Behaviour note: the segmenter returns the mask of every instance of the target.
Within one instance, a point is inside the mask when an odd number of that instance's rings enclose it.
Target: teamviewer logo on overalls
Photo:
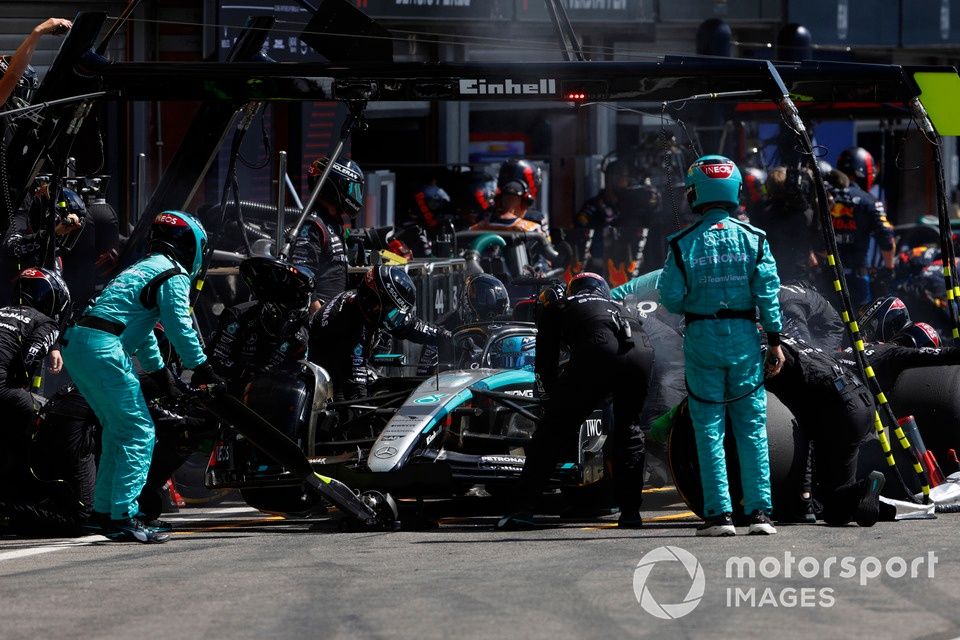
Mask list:
[[[700,602],[705,592],[705,578],[703,569],[696,557],[684,549],[674,546],[662,546],[648,552],[639,561],[634,573],[633,586],[638,603],[648,613],[658,618],[667,620],[681,618],[692,612]],[[649,588],[648,582],[656,567],[663,569],[665,564],[679,562],[692,582],[682,602],[666,604],[659,602]]]

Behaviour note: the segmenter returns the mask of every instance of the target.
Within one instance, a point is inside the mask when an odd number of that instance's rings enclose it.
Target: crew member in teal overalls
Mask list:
[[[749,534],[776,534],[768,515],[772,509],[766,429],[766,398],[763,386],[764,367],[760,335],[756,325],[757,311],[769,345],[766,360],[766,375],[776,375],[785,361],[780,346],[781,320],[778,299],[780,281],[764,232],[731,216],[738,206],[742,181],[739,169],[729,158],[712,155],[699,158],[689,169],[686,177],[687,197],[693,211],[703,216],[699,222],[669,237],[669,252],[657,285],[661,302],[671,313],[684,313],[686,325],[684,348],[690,412],[695,431],[704,497],[705,522],[696,535],[735,535],[724,453],[725,414],[728,409],[740,461],[745,511],[750,517]]]
[[[155,440],[155,431],[133,363],[134,355],[143,370],[169,386],[171,380],[163,362],[153,330],[159,320],[185,367],[194,370],[193,383],[199,384],[219,379],[207,362],[191,320],[189,295],[191,284],[200,272],[207,244],[207,237],[202,225],[189,214],[167,210],[153,220],[148,255],[116,276],[87,308],[75,326],[66,331],[63,341],[63,358],[73,380],[101,422],[102,428],[102,452],[96,481],[91,528],[116,541],[164,542],[170,535],[146,525],[137,518],[138,508],[136,499],[145,483]]]

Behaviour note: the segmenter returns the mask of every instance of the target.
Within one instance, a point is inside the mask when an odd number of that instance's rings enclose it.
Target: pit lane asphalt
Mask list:
[[[661,504],[644,515],[650,521],[643,530],[618,530],[611,519],[564,523],[536,532],[498,533],[491,530],[493,518],[449,518],[438,529],[389,533],[340,533],[331,520],[288,520],[255,512],[241,505],[185,510],[168,518],[179,528],[171,541],[162,545],[118,544],[87,538],[67,541],[0,539],[0,638],[314,638],[319,637],[400,638],[497,637],[562,638],[665,637],[690,638],[951,638],[960,636],[960,547],[956,542],[958,516],[942,515],[937,520],[878,524],[873,530],[805,525],[781,526],[778,537],[694,538],[694,522],[670,491],[647,500]],[[870,555],[884,563],[895,555],[909,560],[933,551],[938,557],[933,577],[875,578],[862,587],[856,579],[799,576],[749,579],[725,578],[728,557],[783,558],[787,550],[796,557],[854,556],[857,566]],[[680,547],[697,557],[705,576],[704,597],[691,613],[676,620],[659,620],[639,606],[633,585],[635,567],[646,553],[665,545]],[[646,583],[652,596],[662,603],[681,603],[693,582],[679,562],[656,563]],[[832,588],[833,606],[783,607],[783,590]],[[728,607],[728,592],[756,586],[756,605],[769,587],[778,605]]]

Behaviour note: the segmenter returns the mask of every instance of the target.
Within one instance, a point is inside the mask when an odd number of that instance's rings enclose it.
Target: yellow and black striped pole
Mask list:
[[[955,343],[960,337],[960,285],[956,272],[956,257],[947,199],[940,137],[919,99],[915,98],[910,103],[913,118],[918,128],[932,148],[937,192],[938,229],[939,229],[946,297],[946,308],[951,324],[951,338]]]
[[[892,409],[866,357],[864,341],[854,314],[840,259],[824,184],[809,136],[796,108],[789,96],[785,94],[780,102],[780,108],[785,124],[797,135],[814,177],[817,210],[827,254],[827,263],[833,274],[833,287],[841,303],[841,315],[852,344],[854,353],[862,375],[874,397],[876,406],[875,417],[875,427],[888,465],[897,470],[889,441],[884,429],[884,418],[904,448],[909,451],[910,441],[899,427]],[[929,501],[929,484],[923,467],[918,464],[913,467],[919,477],[925,501]],[[903,485],[908,497],[913,494]],[[897,476],[903,482],[897,471]]]

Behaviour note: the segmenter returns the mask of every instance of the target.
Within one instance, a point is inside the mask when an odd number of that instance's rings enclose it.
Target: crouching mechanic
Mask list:
[[[230,307],[221,314],[218,327],[207,346],[211,363],[217,373],[227,379],[231,393],[239,397],[245,385],[254,375],[305,359],[309,340],[308,319],[314,283],[312,272],[307,267],[294,265],[271,257],[251,257],[241,263],[240,274],[249,288],[255,300]]]
[[[729,158],[712,155],[699,158],[689,169],[686,177],[687,197],[693,211],[703,217],[695,224],[669,237],[668,255],[657,286],[662,304],[672,313],[683,313],[686,324],[684,351],[690,413],[694,425],[704,497],[705,523],[698,529],[697,536],[735,535],[724,453],[725,414],[728,409],[740,461],[745,511],[750,517],[749,534],[776,534],[768,514],[772,511],[766,429],[766,398],[764,390],[760,335],[756,326],[756,308],[768,337],[767,373],[772,376],[778,374],[784,359],[780,343],[781,319],[778,298],[780,281],[764,232],[731,216],[739,205],[742,181],[739,169]]]
[[[571,279],[565,298],[549,302],[552,289],[541,294],[544,303],[538,317],[535,368],[538,388],[544,401],[544,413],[529,445],[518,489],[518,512],[500,519],[496,528],[505,530],[535,527],[536,523],[532,516],[536,504],[563,454],[564,444],[574,438],[584,420],[612,394],[614,413],[614,431],[612,435],[613,475],[620,512],[619,527],[639,527],[642,523],[640,513],[645,455],[645,445],[640,419],[655,356],[637,317],[627,317],[625,308],[610,299],[610,290],[605,280],[597,274],[584,272]],[[564,370],[560,371],[561,350],[569,348],[570,359]]]
[[[0,460],[0,473],[22,471],[26,448],[38,407],[33,395],[29,391],[31,379],[38,375],[42,363],[59,336],[59,321],[69,313],[70,297],[66,286],[60,276],[51,270],[28,268],[21,272],[14,285],[14,301],[18,304],[0,309],[0,409],[4,417],[4,427],[0,431],[0,451],[7,460]]]
[[[310,361],[324,368],[332,377],[335,398],[349,400],[366,397],[370,371],[368,361],[382,331],[394,338],[402,339],[425,345],[436,345],[442,339],[449,339],[451,335],[449,331],[418,319],[413,315],[417,289],[409,275],[400,267],[377,266],[369,269],[357,289],[344,292],[331,299],[313,319],[310,331],[309,354]]]
[[[158,321],[162,322],[166,334],[186,368],[193,369],[193,384],[200,384],[221,381],[206,359],[191,320],[189,293],[192,282],[200,272],[207,246],[207,236],[201,224],[188,213],[169,211],[157,215],[152,224],[148,255],[116,276],[87,308],[76,324],[65,332],[63,355],[65,363],[75,383],[102,424],[102,450],[95,488],[91,528],[116,541],[163,542],[170,538],[167,533],[146,526],[138,517],[137,497],[145,483],[155,440],[155,430],[133,364],[135,355],[144,371],[158,378],[161,384],[170,384],[170,374],[164,367],[153,329]]]
[[[879,510],[878,497],[884,483],[884,474],[874,470],[867,479],[857,481],[856,475],[859,445],[873,427],[874,405],[870,392],[853,373],[838,365],[833,356],[799,339],[783,337],[785,362],[781,374],[766,381],[766,388],[777,396],[793,413],[801,430],[814,447],[814,482],[818,499],[823,504],[822,519],[830,525],[842,525],[854,520],[861,526],[870,527],[877,521]],[[778,514],[783,507],[790,505],[778,505]]]

